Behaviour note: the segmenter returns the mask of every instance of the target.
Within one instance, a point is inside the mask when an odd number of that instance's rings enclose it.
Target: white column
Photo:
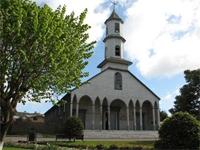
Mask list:
[[[102,105],[100,105],[100,130],[102,130]]]
[[[70,101],[70,117],[72,117],[73,105],[72,101],[71,103]]]
[[[136,127],[136,107],[133,107],[133,111],[134,121],[133,119],[134,123],[133,121],[134,126],[134,130],[138,129]]]
[[[156,128],[155,123],[155,108],[153,106],[152,110],[153,114],[153,130],[157,129]]]
[[[142,121],[143,123],[142,118],[142,107],[140,107],[140,130],[143,130],[143,126]]]
[[[78,119],[79,115],[79,103],[77,101],[76,106],[76,116]]]
[[[127,109],[127,130],[131,129],[129,128],[130,124],[129,119],[129,108],[128,105],[126,111]]]
[[[108,104],[108,130],[110,130],[110,106]]]
[[[92,115],[93,113],[92,118],[92,127],[93,131],[95,128],[95,104],[93,104],[92,107]]]

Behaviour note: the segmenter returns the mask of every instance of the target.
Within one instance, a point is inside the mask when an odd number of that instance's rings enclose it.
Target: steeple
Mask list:
[[[123,58],[123,44],[124,44],[126,40],[121,36],[122,32],[122,27],[123,21],[115,11],[116,10],[113,10],[109,18],[105,21],[106,29],[106,36],[103,41],[105,44],[105,58],[113,57],[122,58]]]
[[[123,25],[123,21],[118,15],[115,11],[115,10],[114,8],[110,16],[105,22],[105,24],[109,21],[113,20],[120,21]]]
[[[111,67],[110,64],[111,63],[116,65],[114,66],[118,66],[115,64],[121,64],[126,65],[127,70],[128,68],[128,66],[132,63],[124,59],[123,58],[124,48],[124,44],[126,40],[123,38],[122,33],[123,21],[115,11],[115,9],[114,8],[109,18],[105,20],[106,30],[106,35],[103,41],[105,44],[105,60],[97,66],[100,68],[105,69],[105,66],[109,67],[108,66],[113,68],[113,64]]]

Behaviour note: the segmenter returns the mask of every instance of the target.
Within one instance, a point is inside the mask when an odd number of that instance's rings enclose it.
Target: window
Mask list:
[[[115,90],[122,90],[122,77],[121,73],[117,72],[116,74],[115,72],[114,81],[114,86]]]
[[[115,47],[115,54],[116,56],[120,56],[120,47],[121,46],[117,45]]]
[[[120,32],[120,27],[119,23],[115,23],[115,32],[118,33]]]

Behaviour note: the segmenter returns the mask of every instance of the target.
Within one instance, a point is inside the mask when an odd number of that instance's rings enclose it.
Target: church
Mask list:
[[[80,118],[84,125],[85,130],[158,130],[160,123],[160,117],[159,102],[160,98],[150,89],[129,71],[128,68],[132,63],[124,58],[124,45],[126,41],[122,35],[123,21],[115,11],[114,9],[109,18],[105,21],[106,31],[105,37],[103,41],[105,45],[105,59],[97,66],[101,71],[84,83],[78,88],[73,89],[61,99],[66,102],[61,105],[56,105],[49,109],[45,114],[45,120],[49,129],[55,132],[62,129],[62,125],[68,117],[75,116]]]

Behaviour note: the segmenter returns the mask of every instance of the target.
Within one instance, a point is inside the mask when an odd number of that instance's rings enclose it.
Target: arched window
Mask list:
[[[118,33],[120,32],[120,27],[119,23],[115,23],[115,32]]]
[[[120,56],[121,55],[120,52],[120,47],[121,46],[117,45],[115,47],[115,54],[116,56]]]
[[[114,81],[114,88],[117,90],[122,90],[122,77],[121,73],[117,72],[116,74],[115,72]]]

